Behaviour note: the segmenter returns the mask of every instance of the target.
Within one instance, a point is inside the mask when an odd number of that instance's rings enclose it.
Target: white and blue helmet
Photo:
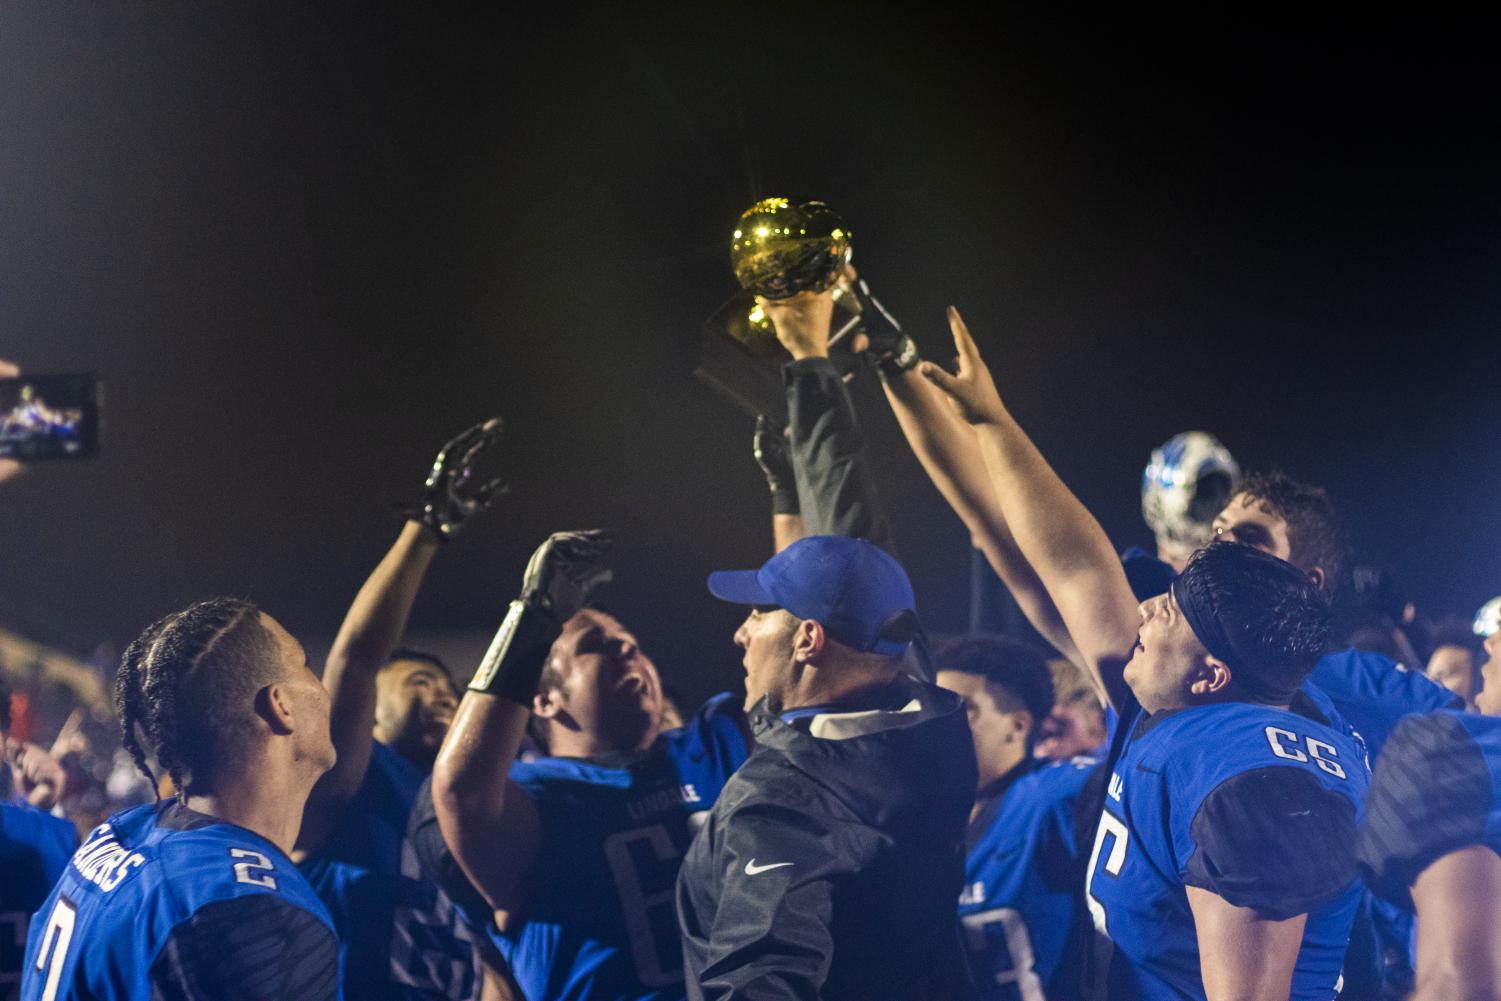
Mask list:
[[[1201,431],[1187,431],[1176,435],[1153,452],[1142,476],[1142,509],[1144,518],[1158,540],[1159,546],[1184,556],[1212,541],[1212,521],[1239,489],[1242,471],[1228,449],[1214,435]]]
[[[1473,630],[1476,635],[1483,638],[1488,638],[1501,630],[1501,595],[1488,601],[1477,611],[1473,624]]]

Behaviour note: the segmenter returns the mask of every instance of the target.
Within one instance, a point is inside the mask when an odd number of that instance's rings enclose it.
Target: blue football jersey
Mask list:
[[[1125,730],[1112,766],[1105,803],[1087,869],[1086,899],[1098,934],[1091,993],[1114,1001],[1204,998],[1197,934],[1185,887],[1198,886],[1273,920],[1309,914],[1293,976],[1292,999],[1327,1001],[1335,996],[1360,888],[1355,875],[1354,838],[1369,777],[1363,749],[1347,728],[1331,726],[1307,700],[1298,699],[1292,712],[1246,703],[1224,703],[1146,715],[1134,701],[1119,723]]]
[[[958,907],[980,1001],[1055,1001],[1076,995],[1064,978],[1074,971],[1064,958],[1081,900],[1078,893],[1084,865],[1076,833],[1078,799],[1096,763],[1088,757],[1064,762],[1027,762],[1023,772],[973,819],[967,846],[965,883]]]
[[[0,803],[0,1001],[12,1001],[19,996],[19,985],[30,918],[46,899],[77,844],[77,833],[71,824],[26,804]]]
[[[541,816],[541,851],[528,880],[520,923],[492,936],[527,998],[576,1000],[680,999],[685,996],[674,890],[683,855],[728,778],[748,756],[736,701],[727,693],[709,701],[684,727],[663,734],[649,750],[617,764],[549,757],[513,764],[510,777],[532,796]]]
[[[164,985],[171,985],[171,996],[213,997],[219,978],[233,977],[240,996],[338,997],[335,935],[328,914],[298,870],[273,843],[248,830],[188,811],[170,800],[125,811],[96,828],[73,856],[31,924],[21,991],[22,1001],[120,1001],[162,996]]]
[[[1384,898],[1411,910],[1410,887],[1422,870],[1448,852],[1473,845],[1484,845],[1501,854],[1501,719],[1454,711],[1443,711],[1405,718],[1394,730],[1376,767],[1360,842],[1360,866],[1367,883]]]
[[[323,849],[303,862],[301,869],[327,908],[339,935],[342,976],[346,994],[361,1001],[420,1001],[425,998],[464,1001],[477,996],[480,981],[472,933],[437,886],[422,875],[416,856],[406,839],[407,822],[425,774],[390,748],[376,741],[364,780]]]

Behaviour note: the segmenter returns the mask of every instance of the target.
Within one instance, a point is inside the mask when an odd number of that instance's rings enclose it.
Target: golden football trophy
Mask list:
[[[852,256],[850,236],[839,217],[824,203],[815,201],[796,205],[783,198],[769,198],[759,202],[742,214],[732,235],[731,260],[734,273],[742,288],[753,295],[769,299],[782,299],[804,291],[822,292],[835,283]]]
[[[736,222],[731,238],[731,265],[741,289],[708,320],[702,361],[695,375],[753,414],[786,415],[780,367],[792,358],[777,340],[774,328],[757,301],[785,299],[803,292],[821,292],[832,289],[836,306],[829,338],[830,357],[849,380],[863,362],[851,349],[854,334],[875,326],[901,334],[898,326],[870,296],[863,282],[851,282],[845,273],[852,256],[851,234],[839,216],[827,204],[817,201],[795,203],[785,198],[766,198],[747,209]]]

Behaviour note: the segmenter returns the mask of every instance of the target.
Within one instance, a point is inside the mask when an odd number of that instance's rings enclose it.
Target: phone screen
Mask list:
[[[98,453],[99,389],[94,376],[86,374],[48,375],[0,379],[0,457],[28,461],[87,457]]]

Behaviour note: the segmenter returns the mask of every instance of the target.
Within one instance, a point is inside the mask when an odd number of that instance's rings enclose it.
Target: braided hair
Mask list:
[[[138,767],[156,786],[158,778],[148,763],[148,748],[179,790],[186,790],[190,782],[201,790],[210,788],[225,765],[239,758],[256,729],[253,705],[257,692],[280,676],[279,650],[256,605],[234,598],[216,598],[198,603],[154,622],[125,650],[115,682],[114,697],[122,728],[122,741]]]

